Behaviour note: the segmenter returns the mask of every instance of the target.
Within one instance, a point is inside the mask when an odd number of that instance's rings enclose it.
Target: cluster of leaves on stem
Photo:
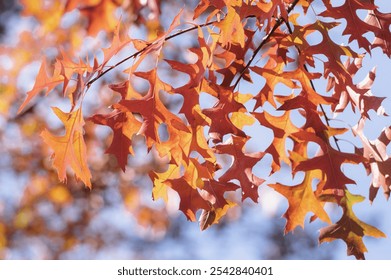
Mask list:
[[[52,73],[48,75],[46,58],[43,59],[35,84],[18,111],[23,112],[33,98],[45,90],[47,95],[55,88],[61,87],[63,96],[69,98],[72,107],[68,113],[56,107],[52,110],[65,126],[65,135],[58,136],[45,129],[41,136],[54,152],[51,160],[60,180],[66,182],[68,169],[90,189],[93,175],[90,171],[83,131],[86,122],[111,127],[114,136],[106,152],[115,156],[121,169],[125,171],[129,155],[134,156],[132,142],[136,134],[144,137],[148,151],[154,151],[165,160],[166,169],[151,171],[149,176],[153,184],[153,199],[169,200],[169,188],[179,195],[179,208],[190,221],[197,221],[197,212],[201,210],[198,218],[202,230],[220,221],[230,209],[239,203],[232,194],[240,190],[241,200],[248,199],[258,203],[260,187],[270,187],[287,198],[289,205],[284,215],[287,221],[285,233],[304,225],[306,214],[313,213],[311,220],[319,219],[330,225],[320,230],[319,242],[342,239],[347,245],[349,255],[362,259],[366,251],[363,236],[384,237],[382,232],[360,220],[351,207],[365,198],[354,193],[356,182],[343,171],[344,164],[362,164],[373,179],[369,188],[369,198],[372,202],[380,188],[388,198],[391,187],[391,160],[386,150],[391,140],[391,126],[384,129],[377,139],[371,141],[365,136],[364,128],[372,110],[382,117],[387,117],[381,104],[384,98],[372,95],[371,87],[375,79],[375,70],[370,71],[363,81],[355,83],[352,77],[361,69],[364,57],[370,55],[374,48],[379,48],[387,57],[391,57],[391,14],[381,13],[373,0],[347,0],[338,8],[329,0],[318,1],[325,7],[318,14],[312,0],[200,0],[188,21],[189,11],[179,11],[168,28],[147,40],[132,38],[120,28],[120,21],[113,22],[113,11],[121,1],[101,0],[97,6],[83,7],[79,3],[84,1],[59,1],[65,3],[56,15],[60,17],[66,12],[77,8],[88,21],[90,36],[102,29],[113,31],[113,37],[109,48],[103,49],[103,55],[75,58],[62,50],[54,63]],[[110,111],[89,116],[83,115],[83,102],[86,95],[94,95],[93,85],[111,71],[124,66],[122,80],[108,85],[109,89],[120,98],[110,106]],[[293,186],[277,182],[269,182],[269,177],[261,178],[254,174],[254,166],[266,157],[271,157],[270,175],[281,172],[282,166],[289,166],[293,177],[298,172],[304,174],[302,182]],[[168,43],[179,37],[197,37],[197,43],[191,48],[183,50],[194,60],[168,59],[164,51]],[[249,152],[246,146],[251,137],[251,127],[259,125],[273,133],[273,138],[268,148]],[[333,126],[332,118],[351,108],[358,116],[357,124],[352,127]],[[338,140],[351,131],[363,144],[350,151],[341,150]],[[359,48],[337,44],[330,31],[339,26],[342,19],[347,22],[341,33],[348,37],[348,42],[357,44]],[[171,75],[179,74],[188,78],[179,86],[167,82],[160,70],[163,65],[170,67]],[[324,207],[326,202],[342,207],[342,217],[333,223]],[[163,93],[174,97],[179,96],[183,101],[178,111],[172,110],[162,97]],[[118,53],[130,46],[135,51],[118,62],[111,64]],[[216,100],[212,107],[205,107],[200,100],[205,94]],[[221,155],[232,157],[232,164],[227,168],[221,169]],[[137,91],[137,80],[149,85],[145,93]],[[301,125],[294,124],[293,116],[298,112],[305,122]],[[256,93],[245,93],[242,88],[251,83]],[[313,35],[319,36],[321,42],[313,44],[309,38]],[[317,80],[327,80],[324,88],[314,85]],[[167,133],[165,139],[159,130],[164,123]],[[310,144],[319,148],[314,155],[310,153]],[[375,40],[370,40],[361,34],[372,33]],[[364,19],[359,16],[361,10],[368,12]],[[279,90],[281,84],[291,92]],[[94,9],[100,10],[99,18]],[[34,6],[29,4],[31,14]],[[252,82],[261,79],[265,82]]]

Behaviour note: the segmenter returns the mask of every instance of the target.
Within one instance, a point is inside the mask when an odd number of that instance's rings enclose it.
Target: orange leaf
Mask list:
[[[317,198],[312,188],[312,183],[314,179],[319,179],[317,175],[318,171],[310,171],[306,173],[303,182],[297,185],[293,186],[287,186],[279,184],[270,184],[269,186],[271,187],[281,194],[285,196],[288,200],[289,206],[287,210],[284,215],[287,220],[285,228],[285,233],[292,231],[298,226],[304,227],[304,221],[306,216],[309,211],[313,213],[322,220],[330,224],[331,222],[330,218],[323,208],[322,204]]]
[[[377,238],[386,237],[385,234],[376,228],[365,223],[357,218],[352,209],[353,205],[364,200],[365,198],[359,195],[354,195],[346,191],[346,196],[340,201],[344,212],[340,220],[334,224],[326,227],[320,230],[319,241],[320,243],[332,241],[336,239],[342,239],[347,245],[347,255],[354,255],[358,259],[365,259],[364,253],[367,252],[366,247],[363,242],[363,236],[369,236]]]
[[[66,181],[67,177],[66,170],[68,166],[72,169],[75,174],[76,178],[81,180],[87,187],[91,188],[91,175],[86,160],[86,147],[83,136],[83,130],[84,122],[81,108],[71,113],[65,113],[58,108],[52,107],[53,111],[64,124],[66,132],[64,136],[55,136],[45,129],[41,134],[41,136],[47,145],[48,145],[54,150],[53,159],[53,164],[57,171],[59,179],[62,181]]]
[[[60,73],[53,73],[55,74],[51,77],[48,76],[46,70],[46,61],[47,60],[43,59],[37,76],[36,79],[33,89],[28,92],[27,91],[27,96],[25,100],[20,107],[18,111],[19,114],[31,100],[33,98],[42,91],[46,89],[46,95],[58,85],[62,83],[65,79],[58,74]]]

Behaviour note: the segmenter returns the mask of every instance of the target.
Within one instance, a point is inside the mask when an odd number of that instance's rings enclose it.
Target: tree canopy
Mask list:
[[[10,236],[19,230],[38,231],[46,221],[38,204],[44,200],[59,214],[66,211],[68,205],[79,205],[78,213],[88,220],[103,202],[93,194],[109,189],[114,176],[120,198],[141,223],[162,231],[168,224],[167,212],[154,208],[148,201],[140,202],[141,193],[150,192],[154,201],[164,201],[166,206],[177,197],[179,209],[189,221],[198,221],[201,231],[220,223],[245,201],[258,202],[260,188],[271,188],[287,199],[285,234],[304,226],[309,213],[309,222],[319,220],[324,223],[319,236],[319,243],[342,239],[347,245],[347,254],[362,260],[367,249],[363,237],[386,237],[382,231],[356,215],[354,205],[365,200],[376,203],[378,190],[388,199],[391,190],[390,123],[384,105],[385,93],[373,92],[372,86],[376,81],[376,68],[367,70],[366,64],[376,55],[391,59],[391,13],[381,12],[383,1],[365,0],[346,0],[341,2],[324,0],[236,0],[160,1],[84,0],[20,1],[22,12],[31,28],[10,31],[19,33],[18,41],[1,46],[1,111],[7,123],[17,124],[20,141],[10,142],[9,132],[1,131],[3,146],[8,155],[4,162],[11,163],[12,169],[26,177],[27,186],[11,220],[0,222],[0,247],[6,247]],[[48,236],[63,238],[62,249],[70,248],[77,242],[72,232],[81,225],[77,219],[69,219],[65,236],[53,226],[46,227]],[[370,184],[363,186],[352,170],[367,173],[371,178]],[[382,122],[387,124],[373,137],[367,135],[368,127]],[[34,84],[25,83],[29,71],[40,62]],[[327,204],[341,209],[341,217],[333,217]],[[88,196],[89,206],[78,203],[78,196]],[[153,188],[135,186],[148,180]],[[367,189],[366,197],[359,194],[358,187]],[[289,184],[282,176],[291,177]]]

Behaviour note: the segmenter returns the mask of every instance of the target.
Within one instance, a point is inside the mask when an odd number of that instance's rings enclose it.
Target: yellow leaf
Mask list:
[[[174,179],[178,178],[180,174],[180,167],[174,164],[170,164],[165,172],[160,173],[154,172],[151,173],[150,176],[153,182],[153,186],[152,195],[154,200],[161,198],[166,202],[168,201],[167,188],[168,185],[165,182],[170,179]]]
[[[243,127],[247,125],[249,126],[253,124],[254,124],[255,120],[251,115],[248,115],[243,112],[233,112],[231,116],[231,121],[237,128],[242,129],[243,129]]]

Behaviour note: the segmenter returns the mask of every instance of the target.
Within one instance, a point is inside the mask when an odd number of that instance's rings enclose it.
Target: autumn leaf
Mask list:
[[[293,89],[297,87],[297,86],[291,78],[284,75],[282,75],[283,71],[284,65],[283,61],[278,62],[273,59],[271,57],[263,67],[259,67],[257,66],[251,67],[251,70],[261,76],[265,79],[265,84],[257,96],[257,102],[255,108],[263,105],[267,101],[275,107],[277,106],[274,99],[274,94],[275,88],[277,84],[281,83]]]
[[[242,190],[242,201],[247,198],[251,198],[255,202],[257,202],[259,196],[258,193],[258,187],[265,181],[252,173],[252,169],[255,164],[265,155],[261,152],[251,153],[244,153],[244,146],[247,140],[247,138],[232,135],[232,136],[227,142],[216,145],[216,153],[221,154],[228,154],[233,156],[232,164],[229,168],[219,179],[220,182],[225,183],[229,182],[230,180],[237,179],[239,180]]]
[[[285,228],[285,233],[292,231],[298,226],[304,227],[305,217],[310,211],[323,221],[330,224],[331,221],[328,215],[324,209],[321,201],[317,197],[312,188],[313,181],[321,179],[321,172],[314,170],[306,172],[303,180],[300,184],[293,186],[287,186],[280,184],[269,184],[269,186],[284,196],[288,199],[289,206],[287,210],[284,215],[287,221]]]
[[[46,144],[54,150],[52,157],[53,159],[53,165],[57,171],[59,179],[62,181],[66,181],[67,177],[66,172],[69,166],[75,174],[76,178],[81,180],[87,187],[91,188],[91,174],[87,164],[87,153],[83,135],[83,130],[84,122],[81,108],[70,113],[65,113],[58,108],[52,107],[53,111],[63,123],[65,127],[65,135],[61,136],[53,136],[48,130],[44,130],[41,135]]]
[[[33,89],[27,92],[27,97],[19,108],[18,113],[21,113],[22,111],[31,100],[42,91],[46,90],[46,95],[58,85],[62,83],[64,79],[59,75],[60,74],[55,72],[51,77],[47,75],[46,68],[47,68],[46,63],[46,59],[43,59],[37,76],[36,79]]]
[[[125,170],[129,153],[133,155],[132,140],[133,135],[137,134],[141,127],[141,123],[131,112],[122,112],[116,109],[110,113],[105,115],[99,114],[94,115],[88,119],[96,124],[108,126],[113,130],[113,138],[110,146],[105,152],[116,156],[118,164],[123,171]],[[128,81],[118,84],[113,84],[109,86],[113,91],[120,93],[121,97],[121,100],[126,100],[133,96],[139,97],[138,94],[133,92]]]
[[[370,110],[374,110],[378,115],[386,115],[385,109],[381,105],[385,97],[378,97],[373,95],[371,89],[376,77],[376,68],[374,67],[363,80],[356,85],[354,89],[344,84],[340,84],[334,77],[330,77],[328,83],[328,88],[329,90],[334,87],[333,97],[339,99],[339,103],[331,105],[336,116],[337,114],[344,111],[349,103],[352,105],[352,111],[359,110],[363,117],[370,118],[369,113]],[[362,61],[364,56],[354,59],[351,63],[348,59],[344,64],[347,70],[353,78],[357,72],[362,66]]]
[[[359,219],[354,213],[352,208],[354,204],[361,202],[366,198],[359,195],[352,194],[346,191],[346,196],[342,199],[340,204],[343,209],[343,214],[340,220],[334,224],[326,227],[320,230],[319,241],[320,243],[332,241],[336,239],[342,239],[347,245],[347,255],[354,255],[358,259],[365,259],[364,253],[368,251],[363,242],[363,237],[367,236],[379,238],[387,236],[385,234],[376,228],[367,224]]]
[[[323,62],[324,67],[324,71],[323,76],[327,78],[331,73],[340,84],[344,84],[351,87],[351,88],[356,89],[353,83],[352,78],[349,74],[347,70],[344,66],[341,60],[341,56],[346,56],[352,58],[358,57],[358,54],[352,50],[349,46],[344,46],[337,44],[335,44],[330,36],[330,30],[334,28],[339,25],[337,22],[323,22],[318,20],[312,24],[306,25],[303,29],[303,35],[306,32],[319,31],[322,36],[322,41],[316,45],[300,47],[301,55],[312,57],[317,54],[322,54],[327,57],[327,61]]]
[[[240,8],[242,4],[242,1],[233,0],[229,1],[226,1],[227,5],[227,14],[225,18],[221,21],[216,24],[221,30],[219,41],[221,42],[222,46],[226,46],[232,44],[238,44],[243,47],[245,42],[244,31],[239,14],[237,13],[237,9],[241,9]]]
[[[371,9],[373,10],[368,11],[368,14],[364,21],[371,26],[370,30],[375,34],[375,38],[371,45],[371,48],[381,47],[384,53],[390,57],[391,57],[391,34],[390,30],[391,20],[391,15],[388,13],[383,13],[375,9]]]
[[[294,134],[295,138],[301,141],[309,141],[317,143],[320,147],[320,149],[315,157],[301,161],[294,167],[294,171],[300,171],[321,170],[326,176],[324,185],[321,191],[332,191],[337,198],[338,199],[344,196],[344,193],[346,189],[346,184],[355,184],[355,181],[346,176],[346,175],[342,170],[342,164],[347,163],[359,164],[364,159],[359,155],[339,151],[330,146],[330,144],[314,134],[303,131]]]
[[[219,222],[222,217],[226,214],[228,210],[237,204],[229,200],[225,196],[226,192],[231,192],[236,190],[240,187],[238,185],[231,183],[221,183],[212,179],[204,180],[202,191],[200,192],[201,196],[209,202],[211,206],[211,209],[205,210],[202,211],[199,220],[201,230],[205,230],[210,226]]]
[[[144,135],[147,139],[148,148],[151,148],[154,142],[160,142],[159,138],[158,127],[165,119],[167,124],[171,126],[177,130],[188,131],[188,129],[179,117],[168,110],[161,101],[159,95],[159,90],[170,90],[169,86],[159,80],[155,70],[145,73],[140,72],[135,75],[145,79],[150,83],[150,87],[148,93],[140,99],[126,100],[121,100],[118,104],[114,104],[113,108],[120,110],[122,112],[138,113],[142,115],[143,119],[142,125],[137,133]]]
[[[271,145],[264,151],[271,154],[273,158],[272,170],[275,172],[279,170],[281,166],[281,161],[287,163],[285,164],[290,164],[290,161],[287,155],[286,149],[287,139],[294,133],[299,131],[299,128],[294,125],[291,120],[291,115],[289,111],[285,111],[283,115],[279,116],[274,116],[270,114],[265,111],[261,113],[253,113],[254,117],[258,120],[260,124],[272,130],[274,137]]]
[[[361,20],[357,12],[359,10],[367,10],[368,12],[377,9],[372,0],[352,0],[350,1],[345,1],[342,5],[338,6],[334,6],[329,2],[325,1],[326,10],[319,15],[326,17],[330,17],[334,19],[342,19],[346,20],[346,24],[342,33],[344,35],[349,35],[349,42],[356,40],[359,46],[363,48],[368,52],[371,50],[370,43],[366,37],[361,35],[370,30],[370,26],[365,22],[368,20]]]
[[[116,29],[115,29],[113,38],[111,44],[109,48],[103,49],[104,56],[104,60],[100,66],[101,69],[103,69],[105,65],[109,62],[109,60],[125,47],[125,46],[132,41],[128,38],[124,39],[126,40],[121,40],[120,37],[120,25],[118,22]]]
[[[168,186],[166,182],[166,181],[172,179],[178,179],[180,176],[180,168],[178,165],[174,164],[170,164],[165,172],[151,172],[149,175],[152,181],[154,186],[152,192],[152,196],[154,200],[163,199],[166,203],[168,200],[167,188]]]
[[[245,137],[245,133],[240,129],[234,125],[229,117],[229,114],[235,112],[245,112],[247,111],[243,104],[237,101],[237,93],[236,95],[229,89],[221,87],[217,87],[216,91],[218,92],[219,97],[219,101],[211,108],[202,109],[202,113],[209,117],[211,121],[209,132],[209,135],[213,142],[217,143],[221,142],[223,135],[231,133],[237,136]]]
[[[368,173],[372,173],[371,184],[369,190],[369,199],[372,203],[375,198],[380,187],[382,188],[385,196],[388,200],[390,194],[391,188],[391,162],[390,157],[387,153],[387,147],[391,140],[391,127],[385,127],[379,137],[371,142],[365,135],[364,132],[365,119],[360,119],[357,125],[355,125],[352,129],[355,135],[359,137],[361,141],[363,146],[361,154],[367,159],[367,163],[365,165]]]
[[[119,112],[118,110],[114,110],[111,114],[103,115],[97,114],[88,119],[96,124],[109,126],[113,131],[114,135],[110,146],[105,152],[116,156],[118,164],[124,172],[127,164],[127,159],[129,154],[133,154],[132,143],[132,136],[136,134],[140,130],[141,124],[131,113],[127,112]]]
[[[311,129],[320,135],[324,135],[324,132],[327,131],[327,128],[320,117],[318,112],[317,105],[315,105],[313,100],[311,100],[303,91],[302,93],[292,98],[287,99],[283,101],[283,105],[282,105],[276,110],[283,111],[288,111],[296,109],[303,109],[305,114],[305,124],[301,128],[302,130]]]
[[[184,213],[188,220],[192,221],[196,221],[196,215],[197,211],[201,209],[206,209],[204,210],[210,209],[210,205],[206,200],[202,198],[197,187],[195,186],[191,186],[183,177],[175,179],[169,179],[165,181],[171,188],[177,192],[180,198],[179,209]]]

